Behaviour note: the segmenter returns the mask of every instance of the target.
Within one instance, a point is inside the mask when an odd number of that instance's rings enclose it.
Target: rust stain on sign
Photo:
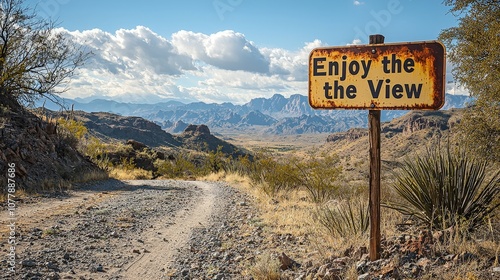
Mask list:
[[[369,109],[373,110],[392,109],[440,109],[444,104],[445,76],[445,47],[438,41],[427,41],[398,44],[385,44],[339,47],[319,48],[312,50],[309,59],[309,103],[313,108],[322,109]]]

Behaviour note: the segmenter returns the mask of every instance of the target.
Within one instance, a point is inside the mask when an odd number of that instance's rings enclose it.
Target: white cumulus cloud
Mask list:
[[[73,36],[78,43],[86,46],[93,54],[89,65],[96,68],[105,69],[114,74],[121,72],[138,70],[139,72],[148,71],[156,74],[175,75],[179,75],[185,70],[191,70],[195,68],[190,57],[177,53],[175,49],[169,41],[155,33],[146,27],[139,26],[134,29],[129,30],[121,29],[112,34],[98,29],[89,30],[81,32],[77,31],[72,32],[66,31],[69,35]]]
[[[208,64],[221,69],[230,70],[238,70],[261,73],[267,73],[269,70],[269,63],[256,46],[252,42],[247,40],[243,34],[228,30],[209,35],[182,30],[172,35],[172,42],[179,52],[190,56],[194,59],[200,60]]]
[[[75,98],[99,97],[132,102],[157,102],[167,98],[187,101],[222,102],[229,101],[239,103],[248,102],[251,98],[262,97],[270,97],[277,92],[286,95],[299,93],[307,95],[308,63],[309,52],[314,48],[324,46],[320,40],[306,43],[302,49],[290,50],[278,48],[260,48],[243,34],[230,30],[209,34],[198,33],[182,30],[172,34],[171,38],[166,38],[143,26],[131,29],[121,29],[112,33],[97,29],[81,31],[69,31],[62,28],[58,30],[92,53],[91,59],[82,67],[78,69],[77,74],[70,82],[70,89],[62,97]]]

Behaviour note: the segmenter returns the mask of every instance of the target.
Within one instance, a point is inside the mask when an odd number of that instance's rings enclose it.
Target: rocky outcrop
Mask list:
[[[235,146],[212,135],[209,129],[206,125],[189,125],[182,134],[176,137],[177,140],[183,143],[183,147],[190,149],[216,152],[219,148],[222,153],[235,157],[240,156],[244,156],[246,153],[239,149]]]
[[[412,111],[401,117],[381,125],[381,132],[386,138],[390,138],[397,134],[400,134],[404,136],[408,136],[418,131],[424,130],[447,131],[457,123],[459,123],[460,109],[454,109],[446,111],[442,110],[438,111]],[[340,132],[332,134],[327,137],[327,142],[335,142],[344,140],[353,141],[364,136],[368,136],[368,130],[363,128],[352,128],[345,132]]]
[[[449,129],[448,122],[448,118],[442,117],[437,118],[433,118],[419,114],[412,114],[404,123],[402,132],[406,134],[407,133],[412,133],[420,130],[434,128],[441,130],[445,130]]]
[[[353,129],[349,129],[347,132],[343,132],[332,134],[327,137],[327,142],[335,142],[343,140],[353,141],[368,135],[368,131],[366,129],[354,128]]]
[[[54,122],[48,122],[25,110],[21,109],[17,111],[9,111],[0,115],[0,172],[6,175],[10,165],[14,167],[16,188],[27,192],[60,189],[69,186],[70,182],[77,181],[86,173],[100,170],[94,164],[80,154],[65,135],[60,134]],[[1,179],[2,190],[7,182]]]
[[[131,139],[127,141],[126,144],[132,146],[133,150],[137,151],[141,151],[149,147],[146,145],[138,141]]]
[[[186,136],[188,135],[193,136],[200,136],[207,137],[211,135],[210,132],[209,128],[205,125],[195,125],[191,124],[184,130],[183,135]]]

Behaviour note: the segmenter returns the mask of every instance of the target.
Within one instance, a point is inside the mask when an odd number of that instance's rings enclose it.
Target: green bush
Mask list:
[[[231,159],[227,165],[225,170],[229,173],[233,173],[241,175],[247,175],[251,172],[253,164],[253,160],[251,160],[249,155],[242,156],[240,155],[235,159]]]
[[[103,170],[108,172],[113,165],[107,153],[110,145],[104,143],[96,137],[92,136],[87,140],[85,145],[83,145],[83,153],[90,158],[92,162],[94,162],[97,166]]]
[[[444,229],[454,226],[462,226],[465,221],[469,231],[484,223],[486,218],[500,205],[497,197],[500,190],[500,171],[496,171],[489,180],[487,173],[488,162],[472,158],[463,151],[452,151],[449,147],[442,152],[438,146],[432,150],[428,149],[424,155],[406,159],[403,164],[400,171],[396,173],[395,190],[403,199],[403,203],[389,202],[387,206],[397,210],[404,214],[412,215],[422,223],[437,229]]]
[[[200,171],[196,166],[187,153],[182,152],[177,154],[174,160],[170,161],[171,160],[156,160],[154,165],[157,170],[157,175],[162,176],[166,178],[185,178],[194,175],[198,175]]]
[[[57,134],[60,140],[68,145],[73,148],[77,149],[80,142],[88,132],[86,127],[84,126],[83,122],[72,119],[68,119],[60,118],[57,122]]]
[[[249,177],[256,186],[260,187],[262,191],[271,197],[275,196],[279,191],[287,191],[299,185],[298,176],[298,171],[296,167],[288,161],[283,159],[279,160],[272,156],[269,152],[262,151],[257,154],[253,163],[249,169]]]
[[[217,173],[220,171],[226,171],[228,165],[227,163],[229,160],[222,151],[222,146],[218,146],[217,150],[215,151],[209,151],[205,159],[204,167],[206,175],[207,174],[214,172],[212,173]]]
[[[260,151],[246,169],[250,178],[255,185],[259,187],[267,194],[272,197],[277,193],[283,191],[287,192],[293,189],[304,188],[307,190],[312,201],[318,203],[323,202],[331,198],[335,195],[338,188],[338,181],[342,173],[342,168],[339,164],[339,158],[335,155],[325,153],[318,155],[311,154],[305,157],[291,156],[286,156],[278,158],[269,152],[265,151]],[[249,163],[243,159],[242,167]]]

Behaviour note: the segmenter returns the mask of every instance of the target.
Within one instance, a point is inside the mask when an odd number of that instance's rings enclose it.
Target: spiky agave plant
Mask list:
[[[335,204],[326,204],[319,206],[315,213],[315,217],[322,226],[329,231],[329,233],[335,236],[346,237],[351,237],[354,235],[361,235],[367,232],[370,224],[368,202],[358,198],[350,198],[352,199],[342,200]]]
[[[390,202],[383,205],[397,210],[403,214],[412,215],[425,224],[437,229],[445,229],[463,222],[467,225],[467,229],[471,230],[482,224],[487,216],[491,214],[500,204],[497,197],[500,191],[500,171],[495,171],[489,180],[487,172],[488,162],[473,158],[462,150],[452,151],[449,146],[443,150],[438,146],[432,149],[428,149],[424,155],[418,155],[413,158],[408,158],[403,162],[400,171],[396,172],[394,187],[398,194],[402,197],[404,202]]]

